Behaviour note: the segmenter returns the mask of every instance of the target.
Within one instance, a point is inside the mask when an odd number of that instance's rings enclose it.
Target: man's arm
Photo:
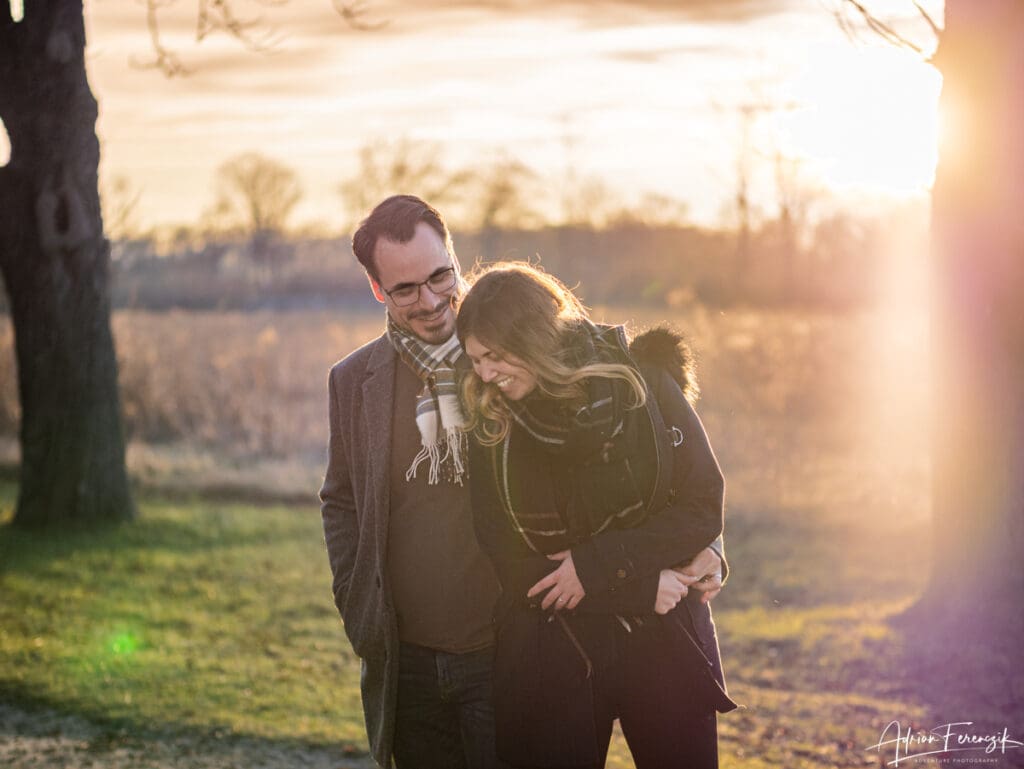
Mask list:
[[[715,598],[722,589],[725,579],[724,575],[727,568],[725,561],[721,556],[722,536],[700,553],[688,565],[674,567],[673,571],[680,575],[689,589],[694,589],[702,593],[701,602],[706,604]]]
[[[340,370],[332,369],[329,379],[329,430],[328,461],[324,482],[319,494],[326,547],[333,577],[332,587],[335,604],[343,618],[358,540],[358,524],[349,470],[349,455],[346,444],[348,436],[342,425],[337,388]]]
[[[557,568],[538,581],[527,591],[544,608],[573,609],[579,606],[580,611],[591,613],[608,613],[624,615],[640,615],[652,612],[663,613],[674,605],[692,588],[703,592],[702,602],[707,603],[720,593],[722,582],[720,575],[724,563],[710,546],[699,553],[687,566],[661,570],[657,573],[630,580],[622,586],[614,586],[601,592],[587,593],[577,575],[570,550],[548,557],[561,562]]]

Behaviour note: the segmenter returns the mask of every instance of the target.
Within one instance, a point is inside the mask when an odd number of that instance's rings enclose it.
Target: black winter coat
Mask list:
[[[709,606],[701,603],[696,590],[664,617],[653,613],[660,571],[689,561],[722,534],[724,481],[702,425],[669,367],[640,365],[648,390],[647,405],[630,413],[632,418],[654,426],[653,440],[650,430],[624,430],[635,445],[620,447],[633,466],[648,468],[637,481],[661,478],[664,488],[649,495],[659,500],[644,520],[632,528],[610,528],[571,547],[575,568],[587,594],[574,611],[561,613],[564,624],[539,608],[540,598],[526,599],[527,590],[556,567],[553,561],[533,551],[513,528],[502,507],[493,466],[499,447],[486,447],[474,442],[470,451],[470,475],[475,527],[481,546],[494,563],[503,591],[495,613],[497,642],[494,684],[499,756],[515,765],[578,764],[598,761],[591,694],[592,681],[612,655],[612,633],[619,632],[620,617],[664,624],[666,664],[688,666],[696,691],[708,708],[724,712],[736,707],[726,693],[716,633]],[[584,492],[573,481],[580,469],[540,460],[531,464],[537,473],[551,472],[553,484],[571,498]],[[509,452],[537,451],[531,439],[514,422],[509,442]],[[531,478],[511,479],[511,483],[531,483]]]

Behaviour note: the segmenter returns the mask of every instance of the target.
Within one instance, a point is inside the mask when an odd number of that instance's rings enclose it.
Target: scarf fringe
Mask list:
[[[461,429],[456,427],[446,428],[443,443],[446,452],[441,453],[442,443],[441,439],[436,440],[428,445],[424,445],[413,460],[405,476],[407,482],[416,477],[418,469],[421,464],[429,459],[428,484],[435,485],[440,481],[442,468],[450,456],[452,460],[452,474],[451,481],[461,486],[465,472],[464,454],[467,449],[467,434]]]

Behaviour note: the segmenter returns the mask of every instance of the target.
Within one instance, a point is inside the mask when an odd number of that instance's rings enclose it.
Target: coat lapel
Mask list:
[[[369,359],[362,390],[362,404],[364,415],[364,433],[367,437],[367,465],[374,497],[374,508],[376,512],[376,534],[380,554],[385,553],[390,507],[390,467],[392,435],[394,386],[397,353],[385,334],[378,339]]]

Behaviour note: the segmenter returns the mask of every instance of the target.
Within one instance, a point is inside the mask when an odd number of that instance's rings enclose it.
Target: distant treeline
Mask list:
[[[892,253],[891,228],[880,222],[869,224],[837,218],[816,227],[812,242],[802,246],[775,226],[767,226],[741,239],[733,232],[678,225],[624,224],[607,228],[561,226],[530,230],[496,229],[454,235],[455,246],[465,272],[476,264],[502,259],[525,259],[536,262],[578,290],[588,304],[637,304],[678,307],[696,302],[711,305],[793,305],[836,309],[855,308],[873,303],[880,293],[879,266]],[[192,238],[160,252],[150,239],[116,241],[112,245],[112,299],[114,308],[163,309],[286,309],[373,305],[364,273],[352,254],[348,237],[300,237],[262,233],[259,239],[223,236]]]

